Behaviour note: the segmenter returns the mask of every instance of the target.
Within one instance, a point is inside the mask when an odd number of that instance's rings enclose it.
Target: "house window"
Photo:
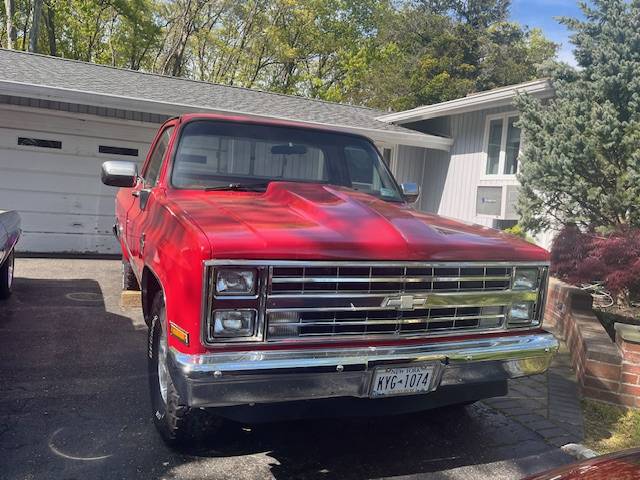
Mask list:
[[[486,160],[486,175],[516,175],[518,168],[518,157],[520,149],[520,141],[521,133],[520,128],[514,126],[518,119],[517,115],[509,114],[497,116],[492,116],[488,118],[488,124],[485,144]]]

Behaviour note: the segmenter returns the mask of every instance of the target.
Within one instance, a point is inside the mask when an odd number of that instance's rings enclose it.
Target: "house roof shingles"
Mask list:
[[[177,77],[172,77],[53,57],[10,50],[0,49],[0,81],[5,81],[105,95],[122,97],[181,105],[290,119],[306,122],[327,124],[407,134],[420,135],[418,132],[377,120],[384,112],[368,108],[238,87],[227,86]]]

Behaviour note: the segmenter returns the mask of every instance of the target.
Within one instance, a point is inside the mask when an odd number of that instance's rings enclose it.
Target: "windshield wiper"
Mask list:
[[[233,183],[228,184],[210,187],[205,188],[204,191],[264,191],[267,187],[269,183],[255,183],[251,184]]]

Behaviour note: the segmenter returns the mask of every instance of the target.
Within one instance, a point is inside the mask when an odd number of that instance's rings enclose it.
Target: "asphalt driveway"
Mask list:
[[[461,410],[443,409],[419,414],[385,418],[310,420],[254,426],[231,423],[220,437],[213,437],[189,452],[173,452],[162,443],[151,422],[146,379],[146,327],[138,310],[120,308],[120,261],[100,260],[17,259],[15,293],[9,301],[0,304],[0,479],[90,479],[145,478],[190,479],[213,478],[342,478],[357,479],[389,477],[460,479],[514,479],[573,460],[544,440],[542,436],[498,410],[479,403]]]

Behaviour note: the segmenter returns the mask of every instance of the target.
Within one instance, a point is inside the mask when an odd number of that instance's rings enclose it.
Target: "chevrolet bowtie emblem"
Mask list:
[[[403,311],[409,311],[414,310],[417,308],[424,308],[426,304],[427,300],[427,296],[421,296],[419,297],[411,295],[401,295],[399,296],[391,297],[387,297],[383,300],[382,305],[384,307],[394,307],[398,310]]]

